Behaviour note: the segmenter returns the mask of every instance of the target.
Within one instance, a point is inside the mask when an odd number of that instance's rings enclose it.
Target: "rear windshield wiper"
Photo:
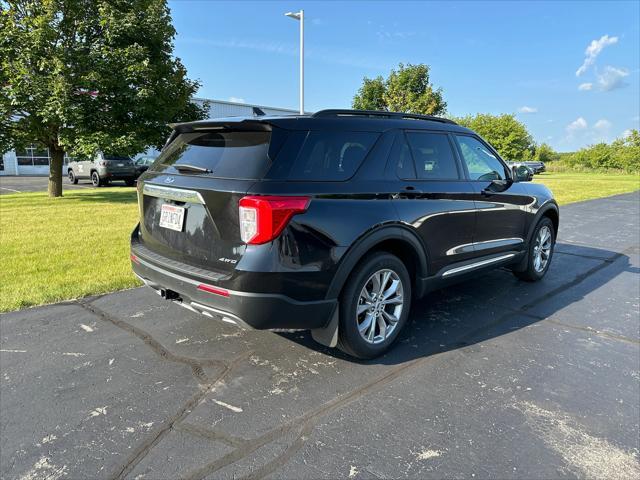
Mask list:
[[[174,168],[179,171],[198,173],[212,173],[212,170],[208,169],[207,168],[198,166],[186,164],[177,164],[179,165],[174,165]]]

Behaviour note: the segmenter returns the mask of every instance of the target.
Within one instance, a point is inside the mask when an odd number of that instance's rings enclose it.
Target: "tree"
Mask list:
[[[62,196],[62,165],[65,152],[79,156],[92,155],[99,149],[118,154],[133,154],[152,146],[161,146],[169,131],[166,123],[202,118],[206,112],[190,101],[199,86],[198,82],[189,80],[180,60],[172,56],[174,32],[169,9],[165,0],[0,0],[0,114],[11,121],[0,122],[0,141],[13,148],[39,143],[48,148],[50,153],[49,196]]]
[[[535,160],[543,162],[548,162],[556,160],[558,158],[557,154],[550,145],[546,144],[547,143],[543,143],[535,148],[535,153],[533,157]]]
[[[457,123],[473,130],[481,136],[493,146],[504,159],[515,161],[531,158],[534,151],[534,146],[532,138],[524,125],[516,119],[515,115],[511,114],[494,115],[488,114],[478,114],[474,116],[468,116],[456,119]]]
[[[440,115],[446,113],[446,103],[443,98],[442,88],[435,89],[430,82],[429,66],[423,64],[415,65],[409,64],[405,65],[400,63],[397,71],[393,69],[386,80],[381,76],[374,79],[364,78],[363,84],[353,99],[351,106],[355,109],[382,110],[431,115]]]

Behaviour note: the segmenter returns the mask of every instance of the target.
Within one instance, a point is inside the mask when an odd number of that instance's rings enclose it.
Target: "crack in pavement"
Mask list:
[[[197,359],[175,354],[171,352],[156,340],[147,332],[107,313],[91,303],[98,299],[93,299],[89,302],[82,300],[76,301],[76,304],[88,311],[99,318],[112,324],[119,328],[132,334],[140,339],[158,355],[165,360],[176,363],[180,363],[190,367],[193,375],[200,384],[204,385],[211,383],[204,371],[203,367],[215,367],[223,369],[227,368],[227,364],[222,361],[214,359]]]
[[[107,313],[91,303],[98,298],[94,298],[90,301],[79,300],[74,303],[104,321],[108,322],[140,339],[158,355],[164,360],[189,366],[195,379],[200,387],[200,391],[194,395],[172,416],[166,419],[161,426],[148,438],[137,447],[133,451],[124,464],[109,478],[116,479],[122,479],[135,468],[164,437],[191,412],[193,408],[199,404],[206,395],[214,391],[216,387],[220,386],[241,361],[245,360],[251,355],[252,351],[244,352],[228,362],[212,359],[192,358],[172,353],[146,331],[132,325],[127,322]],[[222,369],[215,379],[209,379],[203,367],[217,367]]]
[[[635,339],[621,335],[616,334],[604,331],[598,330],[588,326],[582,326],[570,324],[565,323],[557,320],[551,319],[544,319],[547,321],[556,325],[564,327],[578,330],[587,332],[599,336],[603,337],[636,345],[640,345],[640,340]]]

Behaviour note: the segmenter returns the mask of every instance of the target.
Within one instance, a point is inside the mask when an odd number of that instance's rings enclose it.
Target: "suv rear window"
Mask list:
[[[288,175],[288,180],[309,181],[343,181],[349,179],[356,171],[378,138],[379,134],[370,132],[318,131],[310,131]]]
[[[224,132],[200,132],[180,134],[167,148],[163,153],[161,163],[171,166],[186,165],[210,170],[212,176],[220,178],[251,179],[261,179],[271,164],[269,152],[271,142],[272,132],[268,131],[226,131]]]

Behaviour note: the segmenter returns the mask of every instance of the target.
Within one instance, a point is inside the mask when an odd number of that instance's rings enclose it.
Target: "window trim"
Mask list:
[[[511,180],[511,170],[495,149],[478,135],[476,134],[461,132],[450,132],[451,137],[470,137],[478,141],[486,147],[489,151],[495,155],[497,160],[501,163],[505,171],[507,178],[504,180]],[[467,181],[474,182],[487,183],[487,180],[472,179],[469,174],[468,167],[465,161],[457,138],[451,139],[455,143],[455,147],[457,152]]]
[[[409,149],[410,154],[413,161],[415,177],[410,179],[408,178],[402,178],[397,175],[397,166],[394,168],[396,177],[404,181],[438,182],[449,182],[464,181],[469,178],[465,178],[465,171],[461,169],[460,160],[457,149],[457,145],[453,144],[449,131],[426,129],[402,129],[401,132]],[[420,178],[417,174],[418,171],[415,158],[413,154],[413,150],[407,136],[408,133],[419,133],[436,134],[445,136],[449,143],[451,150],[458,177],[456,178],[445,179],[441,178]]]

